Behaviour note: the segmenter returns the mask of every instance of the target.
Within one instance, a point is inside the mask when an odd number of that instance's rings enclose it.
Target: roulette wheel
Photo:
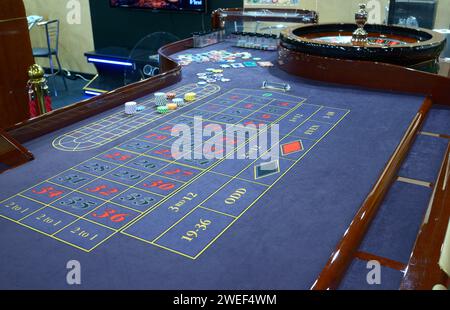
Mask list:
[[[356,24],[335,23],[331,24],[307,25],[295,28],[289,28],[282,31],[281,36],[281,47],[291,51],[318,56],[350,60],[362,60],[387,63],[405,66],[412,66],[423,63],[435,63],[445,46],[446,40],[442,34],[430,30],[419,28],[410,28],[398,26],[367,24],[367,13],[364,5],[360,5],[360,9],[356,14]]]

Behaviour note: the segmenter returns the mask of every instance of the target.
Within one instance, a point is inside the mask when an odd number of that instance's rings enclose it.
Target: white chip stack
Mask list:
[[[166,94],[162,92],[158,92],[154,94],[155,98],[155,102],[156,106],[164,106],[166,105],[168,101],[167,102]]]
[[[182,107],[186,105],[185,104],[184,99],[180,98],[174,98],[172,102],[175,104],[177,104],[178,107]]]
[[[137,103],[135,102],[126,102],[125,105],[125,114],[130,115],[136,114],[137,108]]]

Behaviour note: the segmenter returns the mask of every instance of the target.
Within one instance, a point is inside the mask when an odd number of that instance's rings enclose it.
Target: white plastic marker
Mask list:
[[[125,114],[130,115],[132,115],[136,113],[137,109],[137,103],[135,102],[126,102],[125,105]]]

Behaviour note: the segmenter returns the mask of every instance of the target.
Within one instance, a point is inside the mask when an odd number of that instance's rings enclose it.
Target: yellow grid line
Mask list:
[[[278,178],[260,195],[231,223],[215,238],[201,251],[195,256],[195,259],[199,257],[205,250],[233,224],[252,206],[263,196],[289,171],[302,159],[323,139],[345,118],[350,111],[347,109],[347,113],[319,139],[317,140],[315,144],[308,149],[303,155]],[[151,241],[156,244],[157,240],[164,236],[168,232],[177,225],[188,216],[201,206],[213,196],[230,183],[236,178],[232,176],[232,179],[225,183],[218,189],[204,200],[196,207],[195,207],[187,213],[174,224],[156,238]],[[322,106],[301,123],[290,131],[292,132],[299,128],[321,110],[326,106]],[[254,163],[259,159],[257,159],[250,164],[239,173],[235,175],[237,176],[242,173]],[[289,136],[287,134],[282,140],[283,140]]]
[[[158,205],[157,207],[158,207],[175,195],[183,190],[183,189],[192,184],[198,179],[202,176],[206,174],[214,167],[222,161],[220,160],[219,160],[215,163],[214,163],[205,169],[200,173],[189,181],[184,184],[179,189],[175,191],[165,199],[161,200]],[[125,230],[136,223],[145,216],[151,212],[147,212],[147,213],[143,214],[139,219],[136,219],[128,224],[122,229]],[[250,96],[246,96],[245,98],[238,101],[233,104],[233,106],[247,99]],[[177,159],[169,162],[167,166],[173,163],[177,163]],[[224,96],[232,91],[230,90],[223,94],[222,96]],[[244,140],[243,146],[245,146],[246,142]],[[156,208],[150,211],[153,212]],[[217,98],[213,99],[214,100]]]
[[[90,252],[90,250],[86,249],[72,243],[59,238],[51,235],[47,233],[41,231],[35,228],[25,224],[21,222],[16,221],[1,214],[0,213],[0,217],[13,222],[19,225],[27,228],[31,230],[51,238],[52,239],[56,240],[65,244],[86,252]]]
[[[76,214],[75,214],[51,205],[49,204],[48,204],[41,208],[40,208],[37,210],[18,220],[18,222],[21,222],[31,216],[33,216],[38,213],[42,210],[50,208],[55,210],[66,214],[77,218],[81,216]],[[116,231],[117,230],[113,228],[97,222],[91,220],[86,218],[83,219],[94,224],[99,224],[97,225],[102,226],[105,228]],[[37,200],[31,199],[32,200],[36,202],[38,202]],[[20,196],[24,198],[29,198],[24,196]],[[100,205],[104,205],[104,203],[103,203]],[[86,213],[90,213],[89,211]]]
[[[105,203],[109,203],[117,205],[129,210],[134,211],[141,213],[143,212],[141,211],[139,211],[121,204],[116,202],[100,198],[91,194],[90,194],[80,191],[80,189],[75,189],[71,194],[75,193],[82,194],[101,201],[103,203],[100,205],[104,205]],[[119,194],[110,199],[114,199],[119,197],[117,196],[120,196],[120,194]],[[52,204],[55,202],[51,202],[48,206],[52,206]],[[59,207],[54,206],[52,207],[59,209]],[[51,182],[52,183],[56,185],[60,185],[59,184]],[[73,213],[74,216],[80,216],[78,215],[77,215]],[[73,214],[67,211],[65,212],[68,212],[70,214]],[[27,198],[29,197],[23,196]],[[90,210],[88,213],[91,212]]]
[[[75,216],[76,219],[67,225],[63,227],[51,235],[58,240],[54,235],[60,232],[71,225],[80,220],[86,220],[95,224],[112,229],[112,228],[103,225],[103,224],[88,220],[85,216],[93,212],[101,207],[107,203],[115,203],[110,201],[120,195],[120,193],[111,197],[108,201],[86,193],[78,191],[80,188],[100,179],[102,178],[98,176],[92,180],[75,189],[70,188],[66,186],[56,183],[50,180],[58,176],[63,174],[71,170],[75,170],[73,168],[95,158],[95,157],[86,160],[79,164],[67,169],[62,172],[50,177],[45,180],[22,191],[17,194],[3,200],[2,203],[7,200],[17,196],[24,197],[30,200],[30,197],[26,196],[24,193],[32,188],[44,183],[50,183],[69,189],[68,193],[50,202],[53,203],[75,192],[85,194],[87,195],[103,201],[99,206],[93,209],[82,216],[76,215]],[[107,173],[112,172],[126,165],[130,160],[120,165],[114,164],[116,167]],[[51,205],[47,204],[44,207],[39,209],[32,212],[25,217],[31,216]],[[134,186],[127,185],[107,179],[104,179],[130,188],[134,188]],[[112,148],[96,156],[102,155],[110,151],[115,148],[113,146]],[[135,185],[141,182],[139,180]],[[37,200],[31,199],[37,202]],[[24,218],[20,219],[23,220]]]
[[[260,155],[257,159],[253,160],[250,164],[246,166],[238,173],[231,177],[231,179],[225,183],[216,190],[206,198],[202,201],[195,207],[188,212],[172,225],[154,239],[153,238],[152,242],[156,243],[158,239],[159,239],[163,236],[174,227],[177,225],[189,215],[196,210],[198,206],[202,205],[213,196],[229,184],[234,180],[235,180],[237,176],[241,174],[247,169],[251,166],[266,153],[265,151],[265,153]],[[295,128],[292,130],[294,130],[300,126],[307,121],[319,111],[323,108],[322,107],[317,110],[311,115],[307,118]],[[295,108],[296,109],[298,107],[294,107],[293,109]]]
[[[129,118],[135,122],[143,121],[140,125],[130,126],[130,131],[126,131],[110,139],[105,139],[103,143],[97,142],[93,142],[101,146],[118,139],[126,135],[158,120],[163,118],[167,115],[158,115],[155,113],[150,115],[155,115],[156,117],[150,120],[148,119],[149,115],[150,114],[144,114],[137,117]],[[187,84],[172,91],[180,93],[190,92],[197,89],[201,90],[200,95],[196,101],[202,100],[220,91],[220,86],[213,84],[209,84],[204,87],[200,87],[196,84]],[[91,128],[89,133],[85,134],[84,137],[87,135],[92,136],[96,132],[115,129],[120,130],[119,128],[128,125],[121,123],[118,129],[116,124],[124,120],[121,118],[109,125],[103,126],[98,129],[93,129]],[[99,123],[112,119],[118,115],[120,115],[120,111],[115,113],[100,120],[86,125],[81,128],[78,128],[77,131],[89,128],[95,125],[99,125]],[[64,151],[72,151],[66,148],[60,143],[65,135],[61,135],[53,140],[52,144],[56,149]],[[141,105],[145,105],[154,102],[154,98],[148,99],[141,103]],[[90,147],[88,148],[82,148],[82,150],[94,149]],[[82,140],[83,136],[76,138]],[[190,106],[187,105],[181,109]],[[211,91],[207,89],[211,87]],[[70,135],[72,132],[66,133]],[[205,88],[207,92],[204,92]],[[91,142],[89,139],[88,142]]]
[[[140,181],[136,183],[135,184],[134,186],[143,181],[151,176],[156,175],[157,171],[158,172],[165,168],[164,167],[152,173],[139,170],[140,169],[133,168],[129,166],[125,166],[125,167],[135,171],[144,173],[149,175]],[[106,174],[97,178],[101,179],[114,182],[124,186],[130,186],[129,184],[123,183],[119,181],[111,179],[108,178],[107,174]],[[186,181],[183,181],[168,177],[164,176],[162,176],[162,177],[175,181],[182,183],[186,183]],[[80,172],[85,173],[85,172],[77,170],[78,169],[73,168],[73,170]],[[116,148],[122,151],[128,151],[124,149]],[[144,157],[144,154],[142,154],[142,155],[138,157]],[[134,154],[139,155],[138,153],[134,153]]]
[[[119,134],[114,134],[114,136],[108,139],[105,139],[106,143],[93,142],[91,137],[87,142],[91,142],[99,145],[103,145],[121,137],[144,126],[164,117],[163,115],[149,122],[148,117],[153,115],[157,115],[154,111],[150,113],[141,113],[141,115],[137,117],[129,117],[131,123],[135,122],[137,125],[121,124],[117,128],[117,123],[123,121],[125,117],[117,117],[121,116],[120,112],[116,112],[115,114],[108,116],[98,121],[86,125],[80,129],[77,129],[77,131],[81,132],[81,130],[88,130],[84,135],[75,139],[85,139],[85,135],[92,135],[94,132],[101,131],[104,133],[101,134],[109,134],[102,131],[104,131],[108,129],[114,130],[118,130],[123,131]],[[214,88],[201,96],[196,100],[201,100],[208,97],[213,94],[219,91],[220,87],[216,85],[214,86],[209,85],[206,87],[210,87]],[[188,89],[186,91],[182,90],[182,92],[192,91],[200,87],[196,86],[192,88],[190,86],[195,84],[188,84],[177,89],[177,91],[181,91],[181,89],[186,88]],[[154,99],[148,99],[141,104],[145,105],[149,103],[154,102]],[[101,126],[97,130],[96,128],[92,129],[91,126]],[[105,122],[111,123],[106,125],[99,125],[102,123],[107,123]],[[125,127],[129,127],[129,129],[122,129]],[[143,120],[145,124],[139,122]],[[94,139],[98,137],[95,135]],[[84,147],[83,150],[87,150]],[[63,135],[59,137],[63,137]]]
[[[172,249],[158,244],[156,244],[142,238],[129,234],[124,231],[121,231],[121,234],[123,234],[127,236],[152,245],[163,249],[176,254],[186,257],[186,258],[195,259],[195,258],[191,256],[186,254]]]
[[[89,212],[90,213],[91,213],[98,209],[107,203],[110,203],[112,199],[114,199],[120,195],[122,194],[118,192],[118,194],[111,197],[103,203]],[[85,216],[89,214],[87,213],[71,223],[67,225],[55,233],[54,234],[54,235],[58,233],[76,222],[82,219],[86,219]],[[110,171],[107,173],[110,173],[123,167],[129,167],[125,165],[132,160],[128,160],[123,163]],[[92,183],[102,178],[98,177],[96,178],[95,178],[91,181],[73,190],[74,192],[79,190],[80,188]],[[129,187],[125,190],[132,189],[137,189],[139,188],[134,187],[142,181],[140,180],[137,182],[133,184],[135,185],[124,185],[122,186]],[[105,180],[122,185],[121,183],[107,179]],[[102,155],[108,152],[108,151],[101,154],[99,155]],[[135,217],[137,218],[141,217],[139,215]],[[54,183],[49,180],[46,182],[49,182]],[[140,156],[135,157],[139,159]],[[124,228],[126,225],[125,223]],[[122,226],[121,229],[123,228]]]
[[[141,218],[148,214],[159,206],[160,203],[163,203],[163,201],[159,201],[153,208],[149,208],[152,210],[147,210],[143,212],[129,208],[130,209],[139,213],[142,213],[142,216],[139,216],[121,228],[117,230],[112,229],[112,228],[90,220],[83,217],[79,217],[77,220],[66,226],[67,227],[77,221],[81,219],[86,220],[95,224],[111,230],[115,231],[115,233],[104,239],[90,250],[87,250],[69,242],[62,240],[57,237],[49,235],[44,233],[44,234],[62,242],[88,252],[92,250],[110,238],[118,232],[128,235],[137,239],[141,239],[139,237],[133,236],[123,231],[125,229],[129,227],[136,221],[138,217]],[[78,166],[86,162],[94,159],[109,163],[114,165],[118,165],[96,157],[92,157],[72,167],[67,169],[60,173],[47,179],[32,186],[15,195],[5,199],[1,202],[3,202],[13,197],[17,196],[21,196],[20,194],[25,192],[30,189],[39,185],[40,184],[47,182],[51,179],[68,171],[72,169],[77,171],[74,167]],[[270,106],[269,104],[274,101],[286,101],[288,100],[273,99],[269,97],[267,98],[263,98],[268,100],[271,99],[269,103],[263,104],[261,108],[248,115],[244,117],[236,116],[236,117],[243,119],[239,121],[242,121],[250,117],[254,114],[260,111],[262,108]],[[155,158],[159,160],[166,161],[170,163],[174,163],[192,168],[197,170],[201,170],[204,168],[195,167],[173,161],[164,160],[164,159],[157,157],[150,156],[146,154],[142,154],[136,153],[136,155],[141,155],[137,157],[143,156],[148,157]],[[183,253],[179,253],[179,252],[160,245],[149,242],[145,240],[141,240],[146,242],[165,249],[170,251],[190,258],[194,258]],[[334,129],[341,120],[347,115],[349,111],[330,129],[327,133],[312,146],[304,155],[305,155],[320,141],[333,129]],[[209,171],[215,166],[222,162],[221,160],[205,169],[205,173],[201,174],[200,177],[208,172],[219,174],[226,176],[226,174],[222,174],[214,171]],[[181,186],[181,188],[170,195],[163,199],[165,201],[169,198],[173,196],[180,191],[188,185],[194,182],[197,178],[195,180],[191,180],[188,184],[182,184],[186,186]],[[282,119],[292,112],[295,109],[302,105],[305,101],[302,101],[291,109],[286,112],[280,119]],[[58,209],[48,204],[44,204],[44,206],[38,210],[30,213],[26,217],[36,213],[40,210],[47,208],[45,207],[50,207],[59,211],[64,212],[63,210]],[[110,200],[115,198],[120,195],[115,195],[114,197],[102,204],[98,207],[96,209],[103,205],[107,202],[110,202],[116,205],[123,207],[127,207],[117,203],[110,201]],[[78,190],[69,189],[73,192],[77,192],[93,197],[97,199],[104,200],[102,199],[88,194],[83,192],[79,192]],[[27,227],[29,225],[25,225],[12,219],[2,215],[0,215],[2,217]],[[93,175],[95,179],[87,183],[80,187],[80,188],[96,180],[101,178],[101,176]],[[127,187],[134,187],[127,184],[123,184],[119,182],[116,182],[112,180],[106,179],[106,180],[123,185]],[[109,173],[117,169],[122,166],[126,165],[130,161],[128,161],[108,172]],[[200,109],[203,105],[209,103],[217,98],[209,101],[191,110]],[[234,106],[240,103],[243,100],[240,100],[231,106],[225,109],[230,109]],[[217,239],[223,232],[237,220],[237,217],[221,234],[216,237],[213,241]],[[112,147],[112,148],[96,156],[99,156],[108,152],[117,147]],[[34,201],[40,203],[38,204],[43,204],[43,203],[25,196],[22,196],[26,198]],[[205,249],[211,245],[209,243],[195,258],[199,256]],[[52,203],[70,194],[71,192],[51,202]],[[296,164],[294,164],[284,173],[280,177],[280,178],[292,168]],[[274,184],[270,185],[264,193],[271,188],[279,179],[273,183]],[[143,171],[126,166],[128,168],[139,171],[148,173],[150,172]],[[233,91],[229,91],[220,96],[221,97]],[[262,183],[254,182],[261,185],[268,186],[268,185]],[[220,121],[212,120],[208,120],[214,122],[221,123]],[[255,96],[257,95],[241,94],[247,96]],[[221,112],[215,114],[212,116],[221,115]],[[83,171],[79,171],[88,175],[92,175]],[[241,179],[241,178],[237,177],[233,177],[233,179]],[[39,230],[28,227],[31,229],[40,232]],[[246,146],[245,142],[244,145],[240,145],[239,147]],[[249,181],[249,180],[243,178],[241,180]],[[59,186],[66,187],[59,184],[55,183]],[[60,233],[60,230],[53,234]],[[161,126],[160,125],[153,127],[155,128]],[[157,194],[152,192],[148,192],[152,194]],[[65,212],[71,215],[73,215],[69,212]],[[188,115],[184,115],[188,117],[192,117]],[[164,144],[160,144],[158,145],[164,146]],[[125,151],[132,153],[126,149]],[[157,129],[152,129],[155,130],[161,132]],[[188,213],[191,213],[195,208]],[[97,121],[100,122],[105,119]],[[337,107],[332,109],[338,109]],[[222,124],[228,124],[227,122]],[[134,131],[133,129],[129,132]],[[208,197],[205,201],[210,198]],[[286,96],[290,96],[285,94],[284,94]],[[344,110],[343,108],[339,110]],[[296,163],[299,161],[297,159]],[[241,171],[239,174],[243,173]],[[204,206],[203,208],[207,209]],[[230,116],[234,116],[236,115],[232,115]],[[153,174],[155,173],[151,173],[151,175]],[[179,180],[175,180],[179,182]],[[250,207],[250,205],[246,210]],[[232,217],[234,216],[228,215]],[[21,220],[25,218],[19,219]],[[141,190],[145,191],[144,189]],[[218,211],[215,212],[219,213]],[[293,97],[296,98],[298,97]],[[311,105],[313,104],[308,104]],[[272,113],[275,114],[277,113]]]
[[[193,259],[196,259],[202,254],[226,231],[257,202],[263,196],[283,177],[301,160],[323,139],[347,116],[351,111],[347,110],[348,112],[331,128],[325,133],[321,139],[320,139],[309,149],[290,167],[282,174],[280,176],[276,181],[271,185],[259,196],[238,216],[220,233],[203,248]]]
[[[277,122],[285,118],[299,107],[304,104],[305,100],[303,100],[299,102],[298,101],[297,105],[288,110],[285,114],[281,116],[275,121]],[[224,161],[228,156],[230,154],[234,153],[234,149],[230,153],[226,154],[225,157],[209,167],[203,174],[199,175],[199,177],[192,180],[191,184],[196,180],[207,173],[207,172]],[[144,214],[138,219],[129,223],[125,226],[121,232],[122,233],[127,229],[132,226],[140,220],[151,212],[146,212],[148,213]],[[277,99],[273,99],[267,98],[268,102],[258,109],[243,119],[244,120],[254,114],[259,112],[260,110],[274,101],[277,101]],[[249,97],[252,97],[252,95],[246,95],[247,97],[235,103],[233,106],[236,105],[245,100]],[[247,145],[247,141],[243,141],[245,142],[237,147],[238,149]],[[177,193],[188,186],[189,184],[179,189]],[[162,205],[162,204],[169,199],[166,199],[159,204],[158,207]],[[257,138],[257,134],[256,136],[250,138],[249,141]],[[224,94],[231,93],[235,93],[231,90]],[[153,240],[153,242],[163,235],[165,232],[157,238]],[[299,126],[308,120],[307,119],[299,125]],[[195,208],[187,213],[190,214]],[[132,236],[130,233],[126,235]],[[181,218],[183,219],[187,214]],[[155,208],[151,211],[153,211],[157,208]],[[169,228],[166,232],[171,229]],[[241,122],[242,120],[238,121]]]
[[[205,207],[201,205],[197,206],[197,208],[203,209],[209,211],[223,215],[228,217],[235,218],[236,218],[236,216],[223,212],[216,210],[206,207]]]
[[[38,183],[33,185],[26,189],[20,192],[1,201],[1,203],[14,197],[19,196],[27,191],[44,183],[51,183],[69,189],[68,193],[51,202],[51,204],[75,192],[79,192],[78,189],[100,179],[103,179],[103,175],[101,176],[97,176],[92,180],[81,186],[75,189],[55,183],[50,180],[71,170],[74,170],[75,167],[80,165],[91,160],[101,160],[101,159],[97,157],[106,154],[117,147],[113,147],[101,153],[67,169]],[[104,202],[97,207],[86,214],[82,216],[77,215],[75,220],[53,234],[54,235],[58,233],[76,222],[80,220],[88,220],[84,217],[89,213],[91,213],[117,197],[121,194],[119,193],[108,200]],[[158,207],[160,202],[164,201],[168,199],[173,196],[187,186],[188,182],[179,187],[180,188],[164,198],[159,202],[155,206],[155,207],[145,212],[149,213]],[[126,165],[131,159],[119,165],[114,163],[111,163],[116,167],[109,171],[108,174]],[[134,186],[128,185],[123,184],[118,182],[107,179],[104,179],[130,188],[135,188]],[[46,207],[35,210],[26,216],[30,216],[38,212]],[[100,198],[95,196],[89,195],[88,193],[80,192],[83,194],[102,200],[104,200]],[[176,163],[176,160],[171,162],[164,167],[168,167],[171,163]],[[209,101],[202,104],[203,105],[218,98],[214,98]],[[129,226],[127,224],[120,229],[124,229]],[[60,240],[58,237],[52,236],[54,239]],[[134,160],[142,156],[143,155],[138,155]],[[100,122],[105,120],[103,119],[94,123]],[[224,94],[220,96],[223,96],[231,91],[229,91]],[[76,129],[78,130],[83,130],[86,128]],[[111,164],[109,161],[102,160],[102,161],[107,162]],[[239,104],[239,101],[232,105]],[[160,126],[160,125],[153,127],[155,128]],[[29,198],[28,196],[24,196],[25,198]],[[101,224],[96,222],[95,222],[95,224]],[[196,177],[191,181],[193,182]],[[135,184],[136,186],[140,181]],[[141,217],[137,216],[136,219]],[[50,205],[46,204],[47,207],[49,206]],[[149,192],[155,194],[157,193]],[[133,219],[130,223],[134,221]],[[64,243],[71,244],[66,242]],[[6,216],[2,216],[6,218]]]
[[[123,186],[130,187],[130,185],[126,185],[123,183],[122,183],[105,178],[102,176],[99,177],[89,173],[77,170],[78,169],[73,169],[74,171],[81,172],[85,173],[91,176],[95,176],[98,179],[112,182]],[[163,194],[156,193],[144,188],[137,188],[136,186],[136,189],[143,191],[150,194],[153,194],[160,197],[166,197],[166,195],[161,195]],[[94,198],[103,200],[103,199],[96,196],[94,196],[86,192],[81,192],[86,195]],[[152,176],[154,175],[150,173],[149,177]],[[144,179],[147,179],[148,177],[147,178]]]

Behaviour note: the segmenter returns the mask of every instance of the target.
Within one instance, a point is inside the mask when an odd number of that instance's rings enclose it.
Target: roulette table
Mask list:
[[[19,124],[1,133],[33,154],[35,159],[15,168],[12,159],[2,159],[0,179],[0,251],[4,267],[0,269],[0,288],[70,288],[66,282],[66,262],[79,260],[83,271],[81,288],[90,289],[383,289],[416,288],[423,284],[417,277],[422,255],[417,246],[425,236],[424,216],[448,209],[445,187],[447,181],[450,129],[450,100],[448,71],[446,76],[416,70],[406,65],[436,61],[440,44],[425,38],[414,43],[434,50],[423,54],[421,48],[399,62],[392,60],[393,51],[386,50],[386,60],[360,50],[345,55],[332,52],[338,44],[354,45],[318,25],[308,25],[284,31],[277,52],[236,48],[229,40],[203,48],[193,48],[191,38],[160,48],[161,74]],[[271,146],[279,150],[279,158],[268,160],[249,146],[253,135],[241,141],[223,139],[223,146],[202,151],[224,156],[211,157],[175,158],[172,149],[175,139],[173,127],[182,124],[192,128],[200,116],[204,126],[263,124],[279,135],[279,142]],[[182,97],[188,93],[196,93],[195,100],[161,115],[155,109],[155,92],[174,93]],[[407,44],[397,35],[381,40],[369,36],[370,47],[393,49]],[[382,284],[372,285],[366,281],[367,262],[374,260],[381,262]],[[226,152],[227,144],[247,150],[243,159],[235,159]],[[143,109],[133,115],[124,114],[123,104],[134,100]],[[204,83],[199,78],[213,70],[222,78]],[[193,153],[202,153],[196,146],[194,137]],[[311,42],[320,29],[320,40]],[[343,28],[336,24],[333,29],[339,32]],[[210,54],[221,56],[204,60]]]

